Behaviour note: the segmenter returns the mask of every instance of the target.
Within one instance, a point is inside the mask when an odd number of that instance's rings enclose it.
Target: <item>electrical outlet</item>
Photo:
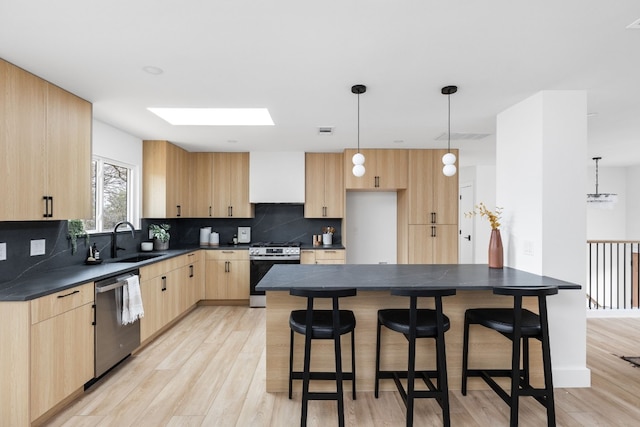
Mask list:
[[[34,256],[43,255],[45,254],[46,244],[46,240],[44,239],[39,239],[35,240],[31,240],[30,249],[30,256]]]
[[[532,241],[525,241],[524,244],[524,255],[533,256],[534,254],[534,245]]]
[[[7,247],[6,243],[0,243],[0,261],[3,261],[7,259]]]

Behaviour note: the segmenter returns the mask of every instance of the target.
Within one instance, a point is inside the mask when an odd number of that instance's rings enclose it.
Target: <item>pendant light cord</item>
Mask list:
[[[357,143],[358,145],[357,150],[359,154],[360,131],[360,93],[358,93],[357,96]]]
[[[597,157],[592,159],[595,160],[596,165],[595,170],[596,179],[595,182],[595,187],[596,191],[595,192],[596,196],[598,196],[598,161],[601,159]]]
[[[450,97],[451,95],[449,93],[448,98],[448,153],[450,153],[450,139],[451,135],[450,128],[451,130],[450,121],[451,116],[450,111]]]

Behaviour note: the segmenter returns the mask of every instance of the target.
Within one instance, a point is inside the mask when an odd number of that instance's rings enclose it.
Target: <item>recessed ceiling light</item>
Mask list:
[[[400,144],[404,143],[404,140],[394,140],[393,143],[396,144]]]
[[[258,126],[262,125],[274,126],[273,120],[266,108],[149,108],[147,109],[169,123],[176,126]]]
[[[228,142],[227,143],[231,144],[235,144],[239,141],[231,139],[226,141]]]
[[[637,19],[637,20],[630,24],[625,28],[629,29],[640,29],[640,19]]]
[[[163,73],[163,69],[153,66],[145,66],[141,69],[144,71],[149,74],[155,75],[159,75]]]

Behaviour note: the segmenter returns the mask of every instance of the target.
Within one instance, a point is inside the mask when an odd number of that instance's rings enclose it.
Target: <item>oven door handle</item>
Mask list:
[[[250,257],[250,261],[298,261],[300,260],[300,256],[294,256],[288,255],[286,256],[266,256],[254,257]]]

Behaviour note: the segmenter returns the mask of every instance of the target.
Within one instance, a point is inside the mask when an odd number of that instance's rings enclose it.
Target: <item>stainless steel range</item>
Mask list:
[[[300,242],[262,242],[262,243],[253,243],[249,249],[250,271],[250,307],[265,307],[266,303],[266,297],[264,291],[258,291],[254,288],[274,264],[300,264]]]

